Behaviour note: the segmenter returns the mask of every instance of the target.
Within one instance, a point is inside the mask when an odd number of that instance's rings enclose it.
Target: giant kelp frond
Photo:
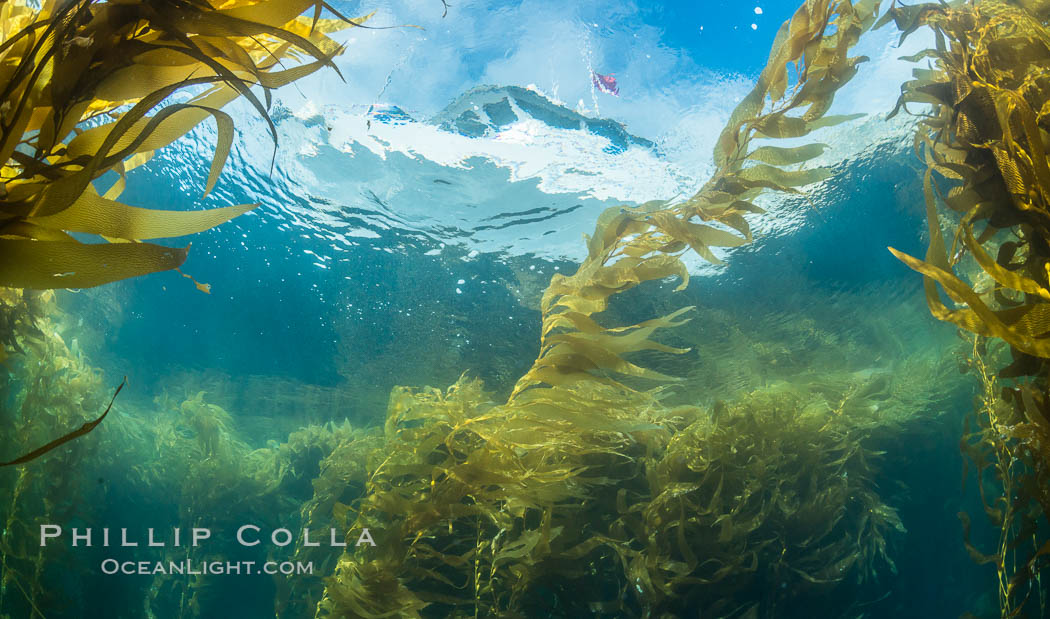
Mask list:
[[[905,84],[899,107],[909,102],[933,103],[933,114],[922,122],[925,130],[917,134],[916,147],[926,161],[925,196],[931,243],[924,262],[892,250],[901,260],[926,276],[926,295],[933,315],[981,335],[1001,337],[1022,353],[1050,358],[1050,298],[1045,241],[1050,235],[1050,171],[1047,159],[1050,93],[1050,75],[1045,71],[1050,55],[1045,42],[1050,30],[1034,12],[999,2],[982,2],[954,9],[927,7],[922,19],[936,30],[942,48],[928,51],[926,55],[937,59],[937,70],[916,70],[916,79]],[[976,289],[955,274],[962,256],[969,253],[989,284]],[[958,215],[957,227],[950,248],[941,233],[937,198]],[[935,285],[940,284],[951,299],[963,307],[952,308],[943,303]],[[937,185],[935,175],[948,181],[947,193]],[[1013,238],[1005,238],[999,231],[1011,231]],[[974,231],[978,223],[987,224],[981,232]],[[899,21],[911,14],[897,11]]]
[[[751,240],[745,213],[762,212],[751,202],[764,188],[789,192],[827,176],[827,171],[784,170],[821,153],[820,144],[788,148],[752,145],[759,138],[798,137],[839,120],[825,117],[835,91],[851,77],[860,58],[848,58],[848,50],[874,21],[878,2],[810,0],[783,26],[759,84],[734,113],[715,150],[717,173],[695,196],[677,205],[657,200],[639,207],[607,209],[587,241],[588,257],[573,276],[555,275],[542,298],[541,354],[505,404],[494,404],[476,381],[462,379],[447,391],[397,389],[391,394],[383,446],[373,453],[365,495],[352,506],[332,509],[345,528],[374,527],[377,546],[348,549],[327,581],[317,617],[520,616],[553,614],[535,601],[549,590],[563,616],[676,616],[759,612],[759,606],[733,594],[764,582],[792,581],[789,591],[820,595],[847,578],[870,581],[876,562],[888,560],[883,534],[901,526],[895,514],[868,485],[864,473],[876,455],[857,444],[857,418],[842,412],[849,397],[836,393],[838,408],[808,405],[803,397],[756,400],[710,412],[691,406],[667,408],[659,391],[636,391],[619,382],[624,377],[664,380],[668,377],[626,359],[637,351],[686,352],[653,340],[656,330],[683,324],[688,307],[629,326],[605,326],[598,320],[613,296],[652,281],[677,276],[685,287],[689,276],[680,256],[689,249],[714,262],[711,247],[735,247]],[[772,617],[787,594],[771,592],[761,611]],[[780,474],[793,482],[767,483]]]
[[[979,470],[978,485],[986,496],[985,470],[990,467],[996,472],[998,497],[986,502],[986,511],[1002,533],[995,555],[984,555],[968,545],[973,557],[996,564],[999,576],[1000,605],[1004,618],[1038,612],[1039,569],[1045,566],[1050,546],[1032,534],[1050,521],[1050,424],[1046,359],[1050,359],[1050,137],[1050,2],[1043,0],[1016,1],[980,0],[892,8],[883,21],[894,20],[905,35],[925,25],[936,34],[936,46],[911,58],[934,61],[931,68],[914,70],[915,79],[904,84],[896,112],[910,104],[929,104],[915,139],[916,151],[928,164],[923,187],[931,242],[923,261],[891,248],[895,256],[924,276],[926,299],[933,315],[980,336],[1002,338],[1011,348],[1013,361],[996,375],[982,339],[975,340],[970,364],[981,381],[984,391],[975,413],[976,428],[963,445]],[[941,230],[945,220],[955,229],[949,244]],[[1016,386],[1002,388],[997,379],[1019,379]]]
[[[652,379],[669,378],[626,361],[623,354],[649,349],[682,354],[685,350],[661,345],[648,338],[658,329],[685,323],[679,319],[688,309],[628,327],[604,327],[591,316],[605,311],[612,296],[649,281],[678,276],[685,288],[689,277],[680,256],[690,249],[709,262],[721,263],[710,248],[739,246],[751,241],[751,229],[744,215],[764,212],[752,202],[765,189],[796,194],[797,188],[829,177],[825,169],[784,169],[819,156],[825,146],[812,144],[788,148],[767,145],[753,148],[753,141],[762,138],[796,138],[851,117],[826,117],[836,91],[852,77],[863,57],[849,57],[849,50],[874,21],[880,2],[866,0],[855,4],[847,0],[807,0],[779,31],[767,64],[753,90],[735,109],[714,150],[716,172],[698,193],[678,205],[655,201],[636,208],[614,207],[600,215],[594,234],[587,239],[588,257],[573,276],[555,274],[542,300],[543,319],[540,354],[532,369],[518,381],[511,399],[537,385],[559,386],[583,380],[600,380],[619,385],[615,379],[596,375],[595,371]]]
[[[276,131],[266,111],[272,90],[329,65],[342,50],[326,33],[364,20],[320,19],[325,3],[297,0],[233,1],[216,8],[207,3],[176,0],[136,2],[82,0],[66,3],[46,2],[40,11],[5,2],[0,16],[0,164],[0,286],[39,288],[88,287],[181,265],[188,251],[136,241],[183,236],[211,228],[251,209],[254,205],[238,205],[202,211],[145,210],[118,202],[128,172],[208,118],[215,120],[218,137],[204,191],[212,191],[230,151],[234,132],[232,119],[220,109],[239,95],[245,97],[265,119],[276,142]],[[107,171],[119,174],[117,182],[101,196],[92,183]],[[95,234],[112,244],[80,243],[69,232]],[[189,89],[200,92],[187,103],[171,103],[172,94]],[[289,66],[284,61],[305,58],[314,60]],[[265,103],[251,89],[260,85]],[[300,15],[313,8],[313,18]]]

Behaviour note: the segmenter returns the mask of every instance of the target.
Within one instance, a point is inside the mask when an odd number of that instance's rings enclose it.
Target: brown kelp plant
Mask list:
[[[881,575],[895,570],[892,549],[904,524],[874,479],[893,436],[915,421],[915,404],[947,381],[908,381],[887,375],[828,376],[806,387],[778,384],[711,406],[665,404],[671,376],[645,367],[638,354],[687,352],[660,340],[666,329],[687,323],[688,307],[624,327],[613,323],[619,293],[649,291],[671,276],[687,286],[686,251],[718,263],[713,248],[741,246],[752,239],[746,215],[763,213],[754,201],[764,190],[792,193],[831,174],[801,165],[824,152],[823,144],[779,147],[766,140],[799,138],[852,117],[827,116],[835,95],[866,60],[849,52],[879,15],[879,0],[807,0],[780,30],[756,86],[734,111],[715,148],[716,173],[691,199],[608,209],[587,241],[588,257],[573,275],[555,275],[543,296],[540,355],[502,403],[478,381],[464,377],[447,389],[398,387],[391,393],[383,431],[329,425],[305,427],[280,444],[254,450],[234,435],[234,418],[199,393],[156,404],[164,413],[149,421],[109,417],[97,432],[18,469],[4,517],[0,608],[37,616],[63,600],[44,581],[62,550],[19,542],[44,513],[51,522],[97,518],[102,505],[86,499],[101,491],[69,474],[93,461],[110,473],[121,470],[120,454],[133,441],[149,446],[149,455],[123,473],[135,488],[159,487],[178,502],[178,523],[221,512],[233,501],[262,521],[280,514],[314,528],[371,529],[377,546],[349,547],[336,561],[312,547],[296,546],[296,556],[324,566],[322,575],[277,582],[274,607],[280,616],[353,617],[436,616],[775,617],[819,606],[827,616],[861,616],[857,591],[878,595]],[[113,1],[0,6],[4,177],[0,223],[0,286],[30,289],[86,287],[182,265],[187,251],[139,242],[204,231],[250,209],[250,204],[198,212],[152,211],[117,203],[127,172],[210,116],[219,138],[205,188],[216,185],[234,133],[221,105],[242,95],[265,117],[269,91],[326,65],[342,50],[324,34],[357,21],[321,19],[326,3],[301,1],[227,2],[218,9],[201,0]],[[933,105],[915,141],[930,167],[925,179],[932,248],[924,261],[897,254],[925,277],[933,315],[1010,344],[1014,362],[995,376],[985,340],[974,339],[968,363],[983,385],[974,431],[963,444],[980,468],[995,467],[997,483],[978,477],[989,515],[1004,531],[994,555],[972,554],[999,567],[1002,616],[1038,615],[1046,592],[1037,575],[1050,550],[1039,538],[1050,508],[1044,303],[1050,299],[1050,251],[1042,225],[1050,183],[1046,170],[1048,2],[1025,0],[891,7],[887,14],[906,34],[924,25],[935,30],[939,46],[915,58],[936,61],[905,87],[902,101]],[[17,413],[4,416],[23,451],[98,413],[105,403],[98,375],[61,335],[52,293],[0,289],[3,347],[13,356],[48,360],[24,370]],[[211,580],[158,576],[144,595],[146,612],[176,607],[181,617],[204,615]],[[961,215],[951,253],[942,239],[938,199]],[[113,171],[115,183],[101,195],[92,183]],[[169,101],[182,88],[196,95],[188,104]],[[82,243],[71,232],[98,235],[104,242]],[[957,307],[944,305],[935,286],[940,283]],[[166,559],[199,551],[164,549]],[[934,173],[950,180],[945,192],[936,187]],[[307,57],[313,59],[289,68],[282,62]],[[968,267],[975,287],[958,277]],[[250,90],[262,86],[265,103]]]
[[[988,555],[968,545],[974,558],[997,567],[1001,616],[1046,616],[1048,599],[1040,574],[1050,561],[1050,389],[1047,372],[1050,353],[1050,164],[1050,2],[1040,0],[982,1],[893,7],[887,15],[903,31],[902,38],[922,26],[933,30],[937,45],[911,59],[929,59],[931,68],[914,70],[916,79],[903,85],[898,110],[910,103],[928,104],[915,137],[915,150],[927,165],[923,186],[931,244],[923,261],[891,248],[895,255],[924,276],[927,301],[933,315],[975,335],[970,364],[984,388],[974,415],[975,429],[964,438],[963,447],[978,468],[978,480],[987,515],[1001,530],[998,546]],[[985,337],[1001,338],[1009,346],[1010,364],[989,355]],[[953,229],[951,245],[946,244],[942,229],[946,224]],[[946,305],[937,288],[942,288],[952,303]],[[984,473],[991,466],[994,483]]]
[[[356,22],[321,18],[324,2],[229,2],[217,9],[204,0],[165,0],[145,2],[45,1],[40,10],[5,1],[0,18],[3,39],[0,54],[0,159],[4,165],[0,179],[0,285],[18,288],[84,288],[182,265],[189,248],[172,248],[140,241],[183,236],[211,228],[251,209],[254,205],[237,205],[202,211],[166,211],[137,208],[116,201],[125,186],[126,172],[149,161],[153,152],[179,138],[209,116],[216,122],[218,138],[204,192],[215,187],[235,137],[232,118],[220,109],[239,95],[245,97],[267,121],[276,141],[276,132],[264,105],[250,87],[261,85],[268,105],[271,91],[327,65],[335,69],[331,58],[342,51],[325,33]],[[109,171],[120,175],[103,194],[92,183]],[[84,243],[69,235],[73,232],[96,235],[106,242]],[[186,103],[172,103],[173,94],[187,90],[196,95]],[[284,61],[305,56],[315,60],[287,67]],[[313,19],[299,16],[313,6]]]

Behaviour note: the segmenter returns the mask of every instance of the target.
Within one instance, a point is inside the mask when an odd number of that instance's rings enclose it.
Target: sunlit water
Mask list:
[[[211,295],[189,294],[192,284],[171,273],[120,284],[101,294],[119,294],[120,316],[98,316],[110,333],[105,349],[119,375],[119,359],[156,368],[149,382],[175,368],[217,369],[238,374],[276,374],[331,385],[348,364],[367,365],[369,354],[400,341],[398,328],[440,332],[433,346],[467,347],[481,345],[487,325],[469,319],[473,312],[500,324],[492,333],[532,345],[538,324],[532,307],[550,274],[585,257],[581,236],[590,232],[605,207],[694,194],[712,170],[710,152],[718,133],[762,64],[775,27],[795,9],[791,1],[742,14],[728,4],[710,12],[685,48],[668,47],[663,36],[677,36],[681,26],[660,22],[681,7],[621,8],[608,14],[597,4],[558,10],[554,5],[457,6],[444,18],[436,7],[388,6],[372,20],[377,24],[419,23],[427,29],[352,30],[339,65],[346,81],[324,72],[278,91],[271,111],[279,134],[276,152],[262,119],[244,101],[231,104],[238,128],[237,144],[217,189],[205,199],[200,198],[215,127],[205,125],[131,175],[123,200],[148,207],[187,208],[252,202],[261,207],[221,228],[195,236],[185,271],[214,287]],[[733,282],[746,282],[755,294],[776,295],[769,286],[793,278],[814,286],[853,287],[909,276],[884,249],[888,244],[919,251],[920,205],[894,198],[915,184],[907,119],[883,120],[911,66],[899,61],[892,31],[874,33],[858,50],[874,60],[839,96],[831,113],[867,113],[867,117],[811,136],[831,146],[817,163],[836,164],[840,175],[808,190],[805,198],[763,195],[759,202],[770,214],[751,218],[757,241],[717,268],[690,256],[699,294],[709,298]],[[619,97],[601,92],[590,79],[591,71],[617,73]],[[334,359],[348,329],[356,340],[354,359]],[[458,330],[441,325],[457,315],[470,324]],[[721,24],[718,9],[734,21]]]

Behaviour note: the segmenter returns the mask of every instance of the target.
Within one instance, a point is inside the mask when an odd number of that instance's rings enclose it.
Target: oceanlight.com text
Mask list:
[[[259,574],[292,576],[313,574],[313,562],[286,561],[282,562],[268,561],[264,562],[254,561],[193,561],[188,559],[181,561],[120,561],[110,558],[102,561],[100,567],[103,573],[109,575],[153,575],[157,574],[176,575],[242,575]]]

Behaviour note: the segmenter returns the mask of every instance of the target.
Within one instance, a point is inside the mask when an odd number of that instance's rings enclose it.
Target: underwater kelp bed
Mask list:
[[[886,375],[864,379],[837,377],[806,389],[784,383],[711,408],[662,406],[651,394],[624,395],[608,386],[569,387],[563,397],[525,396],[519,406],[492,405],[475,381],[461,382],[446,390],[402,391],[391,396],[384,447],[373,456],[370,494],[356,507],[358,523],[371,523],[380,531],[376,547],[342,559],[320,605],[321,616],[380,616],[384,615],[465,616],[802,616],[817,601],[834,617],[853,611],[857,593],[894,570],[890,548],[904,530],[894,508],[883,500],[874,484],[883,452],[872,446],[932,421],[940,409],[909,408],[906,416],[885,411],[874,404],[901,397],[899,383]],[[912,398],[929,391],[925,384],[912,384]]]
[[[78,608],[135,608],[144,616],[220,616],[238,599],[220,577],[163,575],[105,586],[90,561],[74,561],[67,546],[35,546],[38,522],[108,522],[116,505],[148,505],[153,526],[339,528],[351,544],[343,554],[297,542],[290,556],[316,565],[311,577],[249,579],[254,606],[238,612],[293,617],[488,616],[793,617],[908,613],[909,601],[892,594],[907,532],[899,510],[916,500],[890,482],[913,463],[899,441],[954,429],[944,419],[977,377],[976,429],[964,436],[964,449],[979,469],[977,488],[1001,537],[994,555],[960,538],[972,557],[997,568],[1000,616],[1044,616],[1048,470],[1044,327],[1050,259],[1044,227],[1050,177],[1046,173],[1048,4],[1040,1],[954,3],[890,8],[887,14],[905,34],[923,25],[936,30],[938,47],[916,57],[936,62],[905,87],[902,101],[931,104],[915,141],[929,167],[925,182],[931,247],[924,261],[896,254],[924,276],[932,314],[978,335],[937,353],[906,355],[898,342],[842,338],[805,313],[747,327],[711,308],[686,307],[657,285],[675,277],[686,290],[685,251],[715,263],[711,247],[737,247],[752,240],[746,216],[762,214],[753,201],[762,191],[796,192],[831,172],[800,166],[825,150],[821,144],[781,147],[765,140],[798,138],[850,117],[826,117],[834,96],[864,62],[848,52],[877,20],[879,1],[808,0],[779,32],[766,69],[718,138],[713,178],[691,199],[608,209],[587,241],[588,257],[573,275],[555,274],[540,300],[541,338],[536,362],[500,397],[466,374],[448,388],[397,387],[390,393],[382,428],[312,423],[268,443],[200,389],[172,387],[146,408],[121,404],[99,429],[24,466],[2,469],[4,534],[0,540],[0,612],[10,616],[75,616]],[[7,82],[4,134],[9,159],[0,284],[42,288],[87,286],[180,264],[183,252],[131,241],[167,236],[170,215],[116,204],[125,172],[208,116],[216,119],[221,140],[206,185],[213,186],[232,135],[217,102],[243,94],[266,114],[247,86],[270,88],[327,64],[338,50],[322,33],[344,22],[320,20],[324,3],[274,1],[217,10],[203,3],[75,3],[36,14],[5,5]],[[73,320],[58,308],[53,293],[0,289],[6,442],[24,452],[98,416],[110,394],[71,336]],[[141,548],[136,560],[224,559],[229,549]],[[48,63],[60,54],[95,68],[68,94]],[[316,60],[279,74],[259,36],[286,53],[295,47]],[[720,374],[695,365],[695,356],[723,345],[738,359]],[[157,75],[159,90],[105,94],[136,71]],[[180,87],[222,84],[189,107],[160,104]],[[104,55],[111,48],[158,56],[110,73]],[[955,211],[956,240],[949,253],[943,241],[941,203]],[[209,227],[245,210],[229,206],[173,233]],[[99,274],[94,252],[117,252],[127,265]],[[639,318],[630,296],[658,297],[653,318]],[[122,179],[101,198],[90,183],[108,169]],[[892,317],[861,319],[873,333],[892,332]],[[849,364],[889,342],[887,360]],[[370,528],[377,546],[352,547],[357,531]],[[107,244],[82,244],[69,231],[97,233]],[[124,29],[113,29],[102,13],[125,10]],[[988,342],[987,335],[1006,341],[1011,359]],[[944,305],[935,285],[943,286],[955,306]],[[946,192],[936,187],[934,173],[950,180]],[[722,342],[693,326],[721,330]]]
[[[893,579],[891,566],[904,536],[894,506],[905,499],[884,482],[883,465],[906,468],[897,437],[923,434],[949,407],[946,399],[962,379],[952,358],[933,363],[921,358],[879,373],[835,372],[833,355],[818,380],[781,382],[711,406],[666,406],[652,393],[629,398],[607,386],[571,388],[571,402],[532,399],[518,411],[496,404],[478,381],[465,378],[447,390],[398,388],[391,394],[385,429],[355,429],[346,424],[304,427],[279,444],[253,449],[242,438],[246,423],[197,394],[185,399],[160,398],[142,414],[117,402],[118,414],[89,437],[43,459],[55,475],[76,468],[60,490],[70,501],[49,505],[52,488],[44,476],[20,477],[21,494],[3,509],[12,532],[28,534],[42,513],[55,521],[110,522],[109,505],[148,505],[153,527],[202,525],[222,530],[246,521],[265,527],[353,528],[359,521],[371,527],[378,545],[373,552],[341,559],[331,548],[294,547],[294,558],[315,561],[317,575],[254,584],[265,608],[276,604],[281,616],[313,616],[326,589],[325,612],[337,616],[367,616],[382,608],[427,615],[626,616],[651,608],[679,617],[703,609],[725,615],[749,609],[762,594],[772,596],[761,605],[780,616],[804,615],[810,603],[847,615],[861,593],[876,600]],[[5,548],[6,607],[13,616],[31,615],[31,606],[59,609],[70,600],[91,601],[93,585],[111,592],[113,585],[68,548],[27,546],[27,557]],[[156,576],[126,582],[122,590],[127,608],[149,608],[155,616],[216,616],[232,599],[222,576]],[[150,549],[133,555],[138,560],[205,560],[245,550]],[[102,400],[80,403],[71,394],[46,406],[70,416],[94,414]],[[76,568],[84,583],[58,589],[29,587],[59,579],[55,567]],[[364,572],[373,588],[335,588],[325,577],[345,578],[349,570]],[[75,353],[60,348],[49,355],[60,364]],[[52,309],[56,323],[42,326],[62,333],[61,316]],[[17,393],[28,404],[44,404],[28,393]]]

